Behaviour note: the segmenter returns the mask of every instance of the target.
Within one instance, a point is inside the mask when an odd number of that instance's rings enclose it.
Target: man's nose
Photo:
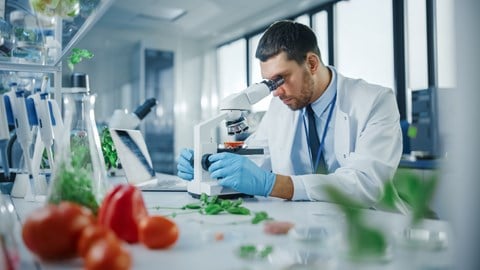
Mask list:
[[[281,86],[280,86],[275,90],[274,90],[272,94],[276,97],[277,96],[281,96],[285,94],[285,90],[282,84]]]

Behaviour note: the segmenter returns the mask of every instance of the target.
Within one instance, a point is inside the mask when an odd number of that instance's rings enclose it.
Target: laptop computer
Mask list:
[[[118,157],[124,171],[127,182],[136,186],[145,191],[187,191],[187,182],[175,175],[156,173],[153,168],[151,158],[149,153],[142,133],[138,130],[119,129],[111,128],[110,131],[112,139],[116,148]]]

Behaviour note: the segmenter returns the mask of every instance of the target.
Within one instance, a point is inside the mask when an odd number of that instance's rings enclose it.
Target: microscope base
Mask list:
[[[244,193],[233,193],[229,194],[221,194],[215,195],[222,199],[230,199],[247,198],[251,198],[255,197],[253,195],[249,195]],[[198,199],[200,198],[201,194],[197,194],[189,192],[188,192],[193,198]]]
[[[219,185],[217,181],[204,181],[199,183],[194,181],[188,183],[188,187],[187,192],[194,198],[200,198],[201,194],[204,193],[208,196],[217,196],[224,199],[232,199],[242,197],[253,197],[253,196],[238,192],[232,189],[223,187]]]

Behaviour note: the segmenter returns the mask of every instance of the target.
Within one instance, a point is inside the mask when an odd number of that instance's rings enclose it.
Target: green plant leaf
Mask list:
[[[93,58],[94,54],[89,51],[85,49],[74,48],[73,47],[72,52],[68,59],[68,65],[71,71],[75,70],[74,69],[74,66],[82,61],[84,58],[89,59]]]
[[[350,246],[350,256],[354,259],[361,259],[367,257],[380,257],[385,255],[387,247],[387,243],[385,238],[382,232],[376,229],[368,227],[361,223],[350,223],[349,225],[348,238]]]
[[[257,224],[263,221],[267,220],[271,220],[271,219],[267,213],[263,211],[260,211],[255,213],[254,217],[251,222],[253,224]]]
[[[117,168],[118,162],[118,155],[112,138],[109,130],[108,127],[104,127],[102,130],[100,137],[101,143],[101,147],[107,169],[113,168]]]
[[[430,202],[432,199],[438,182],[436,173],[428,179],[423,180],[420,176],[406,170],[399,170],[395,176],[393,182],[400,198],[410,206],[412,210],[412,223],[415,224],[425,217],[429,217],[429,213],[432,212],[429,207]]]

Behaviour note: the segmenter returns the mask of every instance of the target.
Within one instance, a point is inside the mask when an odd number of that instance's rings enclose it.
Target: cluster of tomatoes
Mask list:
[[[132,243],[140,242],[150,249],[167,248],[173,245],[177,240],[179,235],[178,228],[174,222],[162,216],[148,216],[141,193],[138,189],[130,185],[119,185],[109,192],[102,203],[96,218],[89,209],[71,202],[62,202],[57,205],[49,204],[34,211],[27,218],[22,229],[22,235],[24,242],[28,249],[42,259],[48,261],[64,260],[79,256],[83,258],[85,269],[130,269],[132,265],[132,257],[123,242]]]

